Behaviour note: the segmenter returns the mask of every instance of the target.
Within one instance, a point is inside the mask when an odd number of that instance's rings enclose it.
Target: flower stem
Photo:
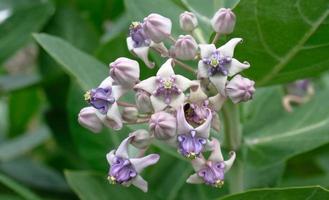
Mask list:
[[[223,146],[227,147],[230,150],[238,151],[240,148],[241,143],[242,139],[242,130],[240,122],[239,109],[238,105],[234,104],[233,103],[228,101],[224,106],[223,108],[224,126],[225,133],[224,142]],[[230,193],[235,193],[243,191],[243,176],[244,178],[243,171],[243,163],[240,159],[239,153],[235,162],[232,167],[228,176]]]
[[[196,74],[196,70],[190,66],[180,61],[181,60],[174,59],[175,64],[176,63],[181,67],[186,70],[195,74]]]
[[[212,41],[212,44],[216,44],[220,37],[220,34],[218,33],[216,33]]]

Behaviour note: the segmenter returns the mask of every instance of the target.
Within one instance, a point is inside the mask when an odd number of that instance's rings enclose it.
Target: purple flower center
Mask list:
[[[140,47],[149,46],[151,42],[151,41],[147,36],[144,31],[143,26],[140,22],[132,22],[129,29],[129,35],[132,39],[134,42],[134,46],[135,48]]]
[[[115,102],[115,98],[113,96],[111,87],[107,88],[101,88],[91,89],[91,90],[86,92],[84,96],[86,101],[92,106],[98,110],[103,114],[106,114],[108,110],[110,105],[111,105]]]
[[[196,136],[196,132],[195,130],[191,130],[188,134],[180,134],[177,139],[179,144],[178,145],[180,153],[184,156],[190,159],[195,159],[202,151],[206,143],[206,139],[201,137]]]
[[[203,63],[209,66],[208,71],[209,76],[212,76],[219,73],[225,76],[229,75],[228,74],[228,70],[226,66],[226,65],[230,63],[232,59],[231,57],[226,57],[221,54],[219,54],[221,53],[217,50],[213,52],[209,58],[207,58],[203,59]]]
[[[185,104],[184,109],[185,117],[186,119],[190,124],[198,126],[204,123],[206,120],[209,114],[209,110],[208,106],[209,102],[207,101],[205,101],[201,104],[197,104],[189,103]]]
[[[221,187],[224,183],[224,172],[225,166],[224,162],[216,162],[208,161],[204,168],[203,168],[197,172],[198,176],[199,176],[203,179],[206,184],[216,187]]]
[[[120,184],[125,183],[137,176],[137,173],[133,166],[128,159],[126,159],[119,157],[115,157],[112,164],[111,165],[108,176],[108,180],[113,184],[117,184],[116,183]]]
[[[179,95],[182,91],[179,89],[175,83],[176,81],[175,77],[173,76],[170,77],[165,79],[158,76],[157,79],[157,84],[158,86],[153,95],[156,96],[161,96],[164,98],[164,102],[169,105],[171,101],[173,96]]]

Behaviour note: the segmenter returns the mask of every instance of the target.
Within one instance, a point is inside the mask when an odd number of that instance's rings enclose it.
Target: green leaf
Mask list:
[[[0,144],[0,160],[1,162],[8,161],[17,157],[29,151],[48,140],[51,136],[50,132],[49,132],[48,128],[43,126],[34,131],[28,132],[23,135],[17,137],[13,139],[7,141]]]
[[[22,197],[27,200],[41,200],[41,198],[37,196],[37,195],[33,193],[28,189],[22,186],[18,183],[17,183],[13,180],[6,176],[0,173],[0,183],[4,185],[12,190],[18,194]]]
[[[12,54],[26,43],[31,37],[31,33],[40,30],[45,23],[48,19],[54,12],[54,8],[51,2],[47,0],[14,0],[16,1],[8,0],[2,0],[0,6],[1,19],[0,24],[0,50],[1,48],[0,57],[0,64],[5,60]],[[24,23],[21,22],[24,21]]]
[[[98,200],[119,199],[153,199],[150,193],[145,194],[133,186],[130,186],[129,188],[119,185],[111,185],[106,178],[106,174],[99,174],[90,172],[76,171],[65,171],[65,175],[68,183],[78,196],[82,200],[94,200],[96,197]]]
[[[57,37],[52,36],[45,34],[34,34],[36,41],[48,52],[50,56],[58,62],[70,75],[74,77],[85,90],[95,87],[100,84],[101,81],[107,77],[108,72],[104,64],[100,62],[91,56],[87,54],[82,52],[71,45],[65,41]]]
[[[329,191],[326,189],[319,186],[311,186],[307,187],[302,187],[282,188],[260,189],[252,190],[245,192],[237,194],[231,195],[221,198],[218,199],[221,200],[244,200],[248,199],[253,200],[276,200],[280,199],[285,200],[303,200],[301,199],[309,200],[319,200],[328,199],[329,197]]]
[[[329,37],[327,37],[329,30],[329,2],[326,0],[305,1],[295,0],[288,1],[274,0],[241,0],[239,4],[234,10],[237,17],[237,22],[233,37],[240,37],[244,38],[244,43],[237,48],[236,56],[241,60],[246,60],[251,63],[251,69],[244,72],[249,78],[255,79],[258,86],[294,81],[294,80],[318,75],[328,69],[329,62],[327,52],[329,52]]]
[[[41,77],[37,74],[30,74],[28,75],[24,74],[19,74],[17,75],[4,75],[0,76],[0,95],[4,93],[7,93],[21,89],[32,86],[39,83],[41,81]]]
[[[271,122],[267,122],[267,125],[257,130],[254,130],[252,134],[248,134],[245,139],[245,143],[247,150],[247,159],[248,163],[254,166],[263,167],[283,161],[296,155],[314,149],[323,145],[329,143],[329,137],[328,133],[329,123],[329,112],[322,106],[326,104],[329,91],[324,91],[317,95],[308,103],[301,106],[292,113],[287,114],[276,121]],[[271,112],[266,114],[271,115]]]

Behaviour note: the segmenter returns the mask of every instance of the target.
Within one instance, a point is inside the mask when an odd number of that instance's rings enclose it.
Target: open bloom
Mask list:
[[[208,148],[209,144],[209,143],[208,139],[210,134],[210,126],[212,118],[212,114],[210,109],[207,109],[207,117],[203,123],[195,128],[188,123],[185,118],[183,106],[181,106],[177,111],[177,137],[178,149],[181,154],[186,157],[192,159],[194,159],[199,156],[201,152],[206,151],[204,150]]]
[[[86,108],[82,109],[79,114],[79,121],[83,126],[88,128],[95,133],[100,131],[99,125],[98,128],[92,128],[91,124],[96,122],[99,123],[96,119],[95,116],[106,126],[118,130],[122,128],[122,121],[120,112],[117,104],[117,100],[122,96],[125,91],[122,86],[116,85],[112,85],[113,81],[111,77],[108,77],[100,84],[98,88],[92,89],[85,93],[85,100],[89,103],[91,107],[86,107],[88,108],[89,116],[91,116],[90,113],[94,112],[93,118],[90,117],[89,120],[86,118],[82,119],[86,110]]]
[[[127,42],[128,50],[138,57],[143,60],[143,61],[149,68],[153,68],[154,67],[154,63],[150,61],[148,57],[149,49],[151,47],[155,49],[160,52],[164,56],[168,55],[168,51],[167,49],[164,45],[163,43],[154,43],[146,34],[144,30],[144,23],[136,22],[132,22],[129,29],[129,36],[126,40]]]
[[[220,147],[219,141],[217,139],[213,139],[213,150],[208,159],[206,161],[204,157],[199,157],[195,159],[192,161],[192,165],[196,173],[192,175],[187,179],[187,183],[198,184],[204,183],[211,186],[216,187],[221,187],[224,183],[224,174],[230,169],[234,162],[236,156],[234,151],[230,152],[230,157],[228,160],[224,161]]]
[[[113,150],[106,155],[107,160],[110,166],[108,174],[108,180],[113,184],[120,184],[125,186],[129,186],[132,184],[140,189],[145,192],[147,192],[148,186],[147,182],[139,175],[143,169],[158,162],[159,158],[159,154],[151,154],[147,156],[139,158],[130,158],[128,154],[128,146],[131,141],[135,136],[130,136],[122,141],[120,145],[117,150]]]
[[[172,67],[172,59],[168,59],[160,68],[155,76],[149,78],[135,85],[134,89],[141,89],[151,94],[150,99],[155,112],[161,111],[162,110],[169,106],[176,109],[183,104],[185,98],[184,91],[195,84],[190,80],[180,75],[176,75]]]
[[[233,38],[221,47],[217,49],[214,44],[200,44],[199,47],[200,47],[201,59],[198,64],[198,78],[208,78],[214,85],[221,94],[225,96],[225,87],[227,80],[228,76],[231,77],[245,69],[249,68],[250,64],[247,62],[242,63],[235,59],[233,56],[235,46],[243,40],[240,38]]]

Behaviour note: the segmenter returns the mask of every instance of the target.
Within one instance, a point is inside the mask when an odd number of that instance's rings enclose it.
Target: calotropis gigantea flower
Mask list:
[[[175,109],[182,105],[185,99],[184,91],[192,86],[196,85],[194,82],[180,75],[176,75],[172,67],[172,59],[168,59],[160,68],[155,76],[149,78],[135,85],[134,89],[141,89],[151,94],[150,99],[155,112],[161,111],[162,110],[169,106]]]
[[[94,111],[96,115],[103,124],[108,127],[118,130],[122,128],[122,120],[120,112],[117,104],[117,100],[124,94],[125,90],[122,86],[116,85],[112,85],[113,81],[111,77],[108,77],[96,88],[90,90],[85,93],[85,100],[90,104]],[[88,128],[87,121],[78,120],[82,125]],[[99,129],[89,129],[95,132],[100,131]],[[79,117],[84,110],[82,109],[80,112]],[[90,107],[89,111],[93,110]]]
[[[184,113],[184,109],[182,105],[177,111],[177,137],[178,149],[181,154],[186,157],[190,159],[194,159],[199,156],[200,156],[201,152],[205,151],[209,146],[209,142],[208,140],[210,133],[210,126],[212,118],[212,114],[210,109],[207,110],[207,117],[203,123],[195,128],[187,122]]]
[[[204,157],[199,157],[195,159],[192,161],[192,165],[196,173],[192,174],[187,180],[187,183],[197,184],[201,184],[204,183],[211,186],[216,187],[221,187],[224,183],[224,175],[231,167],[232,166],[236,156],[234,151],[230,152],[230,157],[228,160],[224,161],[220,147],[220,142],[216,139],[212,139],[213,145],[213,149],[207,161]]]
[[[158,50],[160,52],[161,52],[162,56],[166,56],[168,55],[168,51],[166,47],[165,47],[163,43],[154,43],[146,34],[144,30],[144,23],[138,22],[132,22],[129,29],[129,37],[126,39],[127,43],[128,50],[134,54],[138,57],[143,60],[143,61],[149,68],[153,68],[154,67],[154,63],[150,61],[148,57],[149,49],[151,47]]]
[[[235,15],[231,10],[232,9],[220,8],[215,14],[211,20],[211,24],[214,31],[221,34],[228,34],[232,33],[235,25],[236,20],[236,16]]]
[[[128,58],[122,57],[120,57],[113,62],[109,64],[110,68],[110,75],[112,78],[116,83],[125,87],[132,88],[139,80],[140,72],[140,68],[138,62],[134,60]]]
[[[186,101],[186,103],[184,106],[185,117],[188,122],[193,125],[201,125],[207,118],[209,108],[210,109],[212,113],[213,117],[212,120],[211,125],[216,131],[220,131],[220,126],[218,113],[217,113],[221,108],[226,99],[227,98],[223,96],[218,93],[217,95],[210,97],[207,96],[203,91],[200,85],[197,89],[192,89],[190,90],[190,94]]]
[[[152,39],[155,43],[159,43],[166,39],[170,37],[171,33],[172,25],[172,23],[170,19],[163,16],[155,13],[152,13],[145,18],[144,19],[144,30],[147,36]]]
[[[235,59],[233,56],[235,46],[243,40],[240,38],[233,38],[221,47],[217,49],[214,44],[200,44],[199,47],[200,47],[201,59],[198,64],[198,78],[208,78],[214,85],[221,94],[225,96],[225,87],[227,80],[228,76],[231,77],[245,69],[249,68],[250,64],[247,62],[242,63]]]
[[[228,97],[232,100],[232,102],[236,104],[236,103],[250,101],[248,100],[252,99],[255,90],[254,86],[255,82],[249,79],[245,78],[238,74],[239,75],[234,76],[229,82],[226,87],[226,93]]]
[[[108,174],[108,180],[113,184],[120,184],[125,186],[129,186],[132,184],[140,189],[145,192],[147,192],[148,186],[147,182],[143,179],[140,175],[143,169],[158,162],[159,158],[160,158],[158,154],[151,154],[147,156],[139,158],[130,158],[128,152],[128,146],[131,141],[135,136],[130,136],[121,142],[117,150],[113,150],[106,155],[107,160],[110,166]]]
[[[179,19],[181,29],[187,32],[191,32],[192,31],[198,26],[198,22],[197,18],[194,13],[185,11],[186,12],[181,13],[180,16],[180,21]]]

